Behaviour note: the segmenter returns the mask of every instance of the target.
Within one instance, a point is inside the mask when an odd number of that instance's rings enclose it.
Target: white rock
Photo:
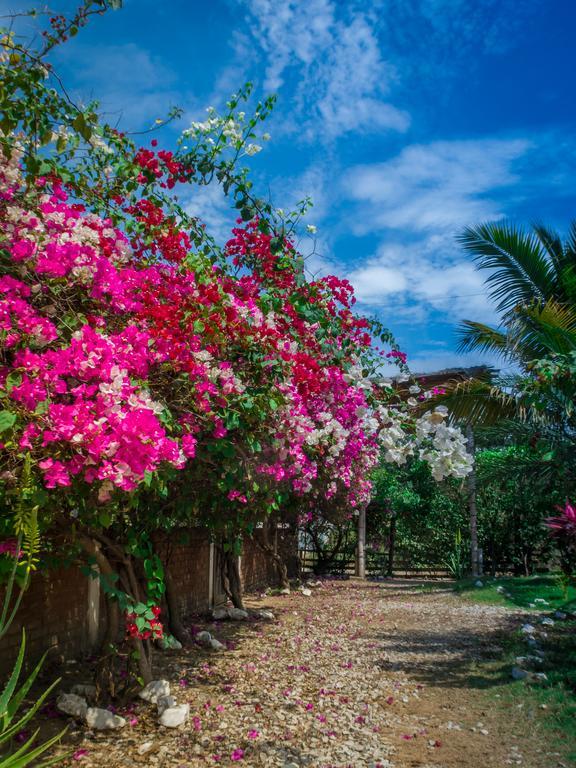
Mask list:
[[[267,620],[275,620],[275,615],[270,611],[266,610],[262,609],[264,610],[260,610],[257,614],[258,617]]]
[[[158,698],[157,705],[158,714],[161,715],[166,709],[174,707],[178,704],[176,700],[173,696],[169,695],[167,696],[162,696]]]
[[[311,596],[312,594],[311,590],[307,588],[303,588],[300,590],[302,595],[307,596]]]
[[[536,629],[533,625],[529,624],[526,624],[522,626],[521,631],[522,633],[527,634],[533,634],[536,630]]]
[[[184,723],[188,718],[190,709],[190,705],[186,703],[173,707],[167,708],[162,714],[159,719],[159,723],[165,727],[174,728],[178,727]]]
[[[249,618],[248,612],[242,609],[236,608],[231,606],[228,610],[228,615],[231,620],[239,621],[240,620],[245,620]]]
[[[152,741],[147,741],[138,746],[137,750],[138,754],[142,755],[147,753],[154,746],[154,742]]]
[[[565,620],[567,616],[567,614],[559,610],[556,610],[554,614],[554,618],[558,620]]]
[[[124,718],[114,714],[108,710],[95,707],[97,708],[88,708],[86,714],[86,722],[89,728],[97,730],[118,729],[123,727],[127,724]]]
[[[554,623],[553,619],[549,618],[550,617],[546,617],[541,620],[541,624],[545,626],[554,626],[555,621]]]
[[[205,645],[209,645],[212,639],[211,634],[207,631],[201,631],[195,635],[195,640],[199,643]]]
[[[157,703],[158,699],[161,697],[170,695],[170,683],[166,680],[155,680],[147,684],[139,693],[140,698],[151,703]]]
[[[546,605],[548,605],[549,604],[547,600],[540,598],[535,598],[534,602],[536,603],[540,603]]]
[[[538,682],[546,682],[548,679],[546,674],[542,672],[538,672],[540,673],[533,673],[532,678],[534,680]]]
[[[484,585],[484,584],[481,580],[477,580],[475,583],[475,586],[479,588],[483,587]]]
[[[217,651],[224,650],[226,646],[216,639],[215,638],[211,638],[210,643],[211,644],[209,644],[212,649]]]
[[[56,705],[58,710],[74,717],[81,718],[85,718],[88,707],[86,700],[80,696],[73,693],[63,693],[58,697]]]
[[[289,588],[283,588],[280,592],[279,594],[284,595],[290,595],[291,593]]]
[[[95,685],[87,684],[75,684],[71,689],[71,693],[89,700],[95,700],[97,695],[97,690]]]
[[[513,667],[511,673],[513,679],[518,680],[524,679],[527,678],[529,673],[525,670],[522,669],[518,667]]]
[[[501,585],[496,588],[496,591],[500,593],[504,593],[505,591],[504,587],[501,586]]]
[[[212,612],[212,618],[215,620],[220,621],[228,618],[228,609],[225,607],[217,607]]]

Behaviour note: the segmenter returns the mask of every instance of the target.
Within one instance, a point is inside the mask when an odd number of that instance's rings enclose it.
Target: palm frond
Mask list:
[[[445,392],[425,401],[426,410],[439,405],[447,406],[452,421],[488,425],[497,423],[504,420],[521,419],[526,418],[526,410],[518,398],[487,381],[475,379],[465,380],[446,385]]]
[[[518,349],[518,345],[510,334],[482,323],[466,320],[460,324],[458,331],[459,342],[457,350],[461,353],[478,352],[495,354],[503,359],[514,360],[520,357],[527,362],[536,356],[529,351],[526,355],[523,350]]]
[[[535,299],[544,302],[553,297],[555,284],[553,266],[543,245],[535,234],[525,232],[511,225],[495,222],[466,228],[458,239],[463,246],[473,257],[479,269],[491,270],[486,282],[490,298],[496,302],[498,311],[506,313],[519,304],[530,303]]]
[[[543,305],[534,304],[517,308],[514,321],[509,327],[508,332],[515,341],[517,348],[524,349],[524,357],[531,353],[534,359],[555,354],[564,355],[576,350],[576,308],[552,300]]]

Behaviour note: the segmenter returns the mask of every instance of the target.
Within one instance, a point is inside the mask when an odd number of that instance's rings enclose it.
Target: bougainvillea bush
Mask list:
[[[258,126],[272,108],[272,99],[257,105],[250,119],[238,110],[250,87],[232,97],[222,117],[211,109],[208,120],[186,130],[174,150],[160,149],[155,138],[144,147],[98,120],[95,104],[81,109],[71,103],[53,76],[47,54],[108,3],[87,1],[73,18],[54,17],[39,49],[24,48],[11,33],[4,34],[1,69],[4,86],[0,98],[0,224],[2,256],[0,275],[0,479],[5,533],[16,533],[32,515],[44,530],[76,534],[95,558],[87,540],[98,541],[99,555],[125,565],[126,549],[110,539],[111,526],[130,535],[168,525],[150,500],[183,494],[194,497],[223,524],[253,524],[289,498],[298,498],[309,515],[317,503],[332,499],[351,508],[367,502],[370,492],[369,471],[377,462],[383,445],[389,460],[401,461],[418,447],[436,465],[438,476],[466,474],[470,465],[461,440],[445,424],[439,411],[415,424],[391,386],[376,386],[371,379],[385,353],[401,359],[403,353],[376,348],[372,323],[354,314],[351,284],[334,276],[308,281],[293,239],[299,215],[283,216],[254,195],[242,159],[257,152]],[[200,191],[208,183],[220,183],[240,214],[227,246],[219,248],[201,223],[177,201],[191,183]],[[140,592],[129,571],[109,592],[123,596],[130,636],[139,640],[162,634],[157,605]],[[27,492],[22,496],[24,467]]]

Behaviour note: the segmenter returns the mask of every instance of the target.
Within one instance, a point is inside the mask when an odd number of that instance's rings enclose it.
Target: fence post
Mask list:
[[[360,578],[364,579],[366,574],[365,561],[365,550],[366,528],[366,506],[364,505],[359,509],[358,522],[358,538],[357,547],[356,570],[356,576]]]

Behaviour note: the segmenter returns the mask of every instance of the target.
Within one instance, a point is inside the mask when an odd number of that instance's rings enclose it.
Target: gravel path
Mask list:
[[[93,734],[81,729],[71,736],[76,757],[69,765],[116,767],[138,765],[167,768],[219,765],[326,768],[483,768],[520,764],[526,768],[552,768],[557,764],[535,737],[526,713],[507,711],[496,692],[510,670],[501,666],[499,640],[521,624],[521,613],[500,607],[472,605],[444,590],[422,590],[407,580],[381,584],[354,582],[327,582],[313,589],[310,597],[301,594],[247,601],[250,608],[272,610],[275,621],[224,622],[202,625],[230,647],[225,651],[207,651],[199,648],[161,655],[157,662],[157,676],[167,678],[179,703],[190,702],[191,720],[179,730],[158,727],[153,706],[141,703],[130,714],[133,723],[118,732]]]

